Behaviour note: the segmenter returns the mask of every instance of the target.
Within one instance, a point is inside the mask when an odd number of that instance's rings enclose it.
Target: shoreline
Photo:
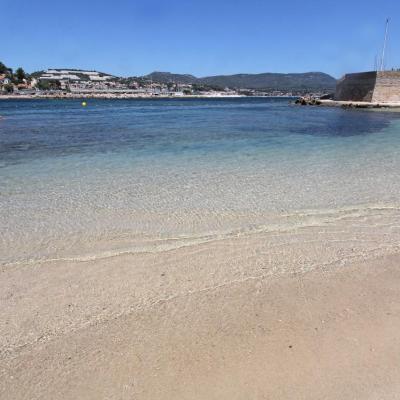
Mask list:
[[[161,95],[154,95],[118,94],[113,95],[107,94],[76,94],[70,95],[0,95],[0,100],[19,100],[17,99],[26,100],[49,99],[175,99],[179,100],[186,99],[195,99],[199,98],[210,99],[219,99],[254,98],[271,98],[294,99],[299,96],[258,96],[236,95],[185,95],[181,96]]]
[[[335,107],[354,109],[400,109],[400,102],[374,102],[352,101],[347,101],[327,100],[315,98],[306,98],[302,97],[297,100],[296,104],[304,106],[310,105],[312,106]]]
[[[377,109],[382,108],[400,108],[400,102],[371,102],[351,101],[347,101],[325,100],[319,100],[320,104],[319,105],[335,107],[352,108],[373,108]]]
[[[16,100],[21,99],[25,100],[48,99],[158,99],[156,98],[165,99],[174,99],[197,98],[238,98],[249,97],[251,96],[237,95],[187,95],[181,96],[159,95],[147,95],[125,94],[100,94],[102,93],[95,94],[91,93],[86,94],[82,93],[83,94],[71,94],[63,95],[65,94],[39,95],[1,95],[0,100]]]

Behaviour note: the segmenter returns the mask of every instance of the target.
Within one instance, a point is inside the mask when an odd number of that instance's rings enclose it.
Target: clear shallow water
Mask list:
[[[284,230],[328,222],[349,214],[364,217],[372,210],[399,210],[400,120],[397,113],[359,111],[291,106],[286,99],[240,99],[160,100],[90,100],[86,109],[74,100],[0,101],[0,104],[0,170],[0,219],[2,234],[0,245],[1,262],[8,263],[63,258],[93,258],[133,251],[156,251],[261,230]]]

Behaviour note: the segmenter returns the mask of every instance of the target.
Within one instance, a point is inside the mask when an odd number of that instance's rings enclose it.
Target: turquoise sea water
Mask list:
[[[95,257],[120,251],[135,251],[156,249],[160,242],[172,247],[171,241],[199,241],[218,236],[289,224],[296,225],[299,215],[325,218],[350,209],[362,214],[373,208],[397,209],[400,204],[400,113],[293,106],[288,99],[265,99],[236,98],[232,99],[132,100],[90,100],[84,109],[78,100],[13,100],[0,102],[0,184],[1,262],[6,264],[58,258]]]

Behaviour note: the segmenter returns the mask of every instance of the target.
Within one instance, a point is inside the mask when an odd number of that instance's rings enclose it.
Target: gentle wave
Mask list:
[[[300,229],[304,229],[312,227],[325,226],[347,219],[355,219],[370,218],[374,216],[384,216],[383,214],[391,212],[400,212],[400,205],[392,204],[369,204],[356,207],[349,206],[336,209],[305,210],[277,215],[272,219],[270,224],[265,224],[245,227],[238,229],[212,232],[196,235],[187,235],[181,234],[173,237],[146,239],[147,243],[126,248],[102,250],[95,254],[87,253],[74,256],[47,258],[37,258],[23,259],[16,261],[2,264],[7,267],[15,265],[41,263],[63,262],[87,262],[122,256],[146,253],[161,253],[176,250],[187,247],[196,246],[213,242],[221,241],[253,235],[261,234],[288,233]],[[376,226],[369,224],[368,226],[372,231]],[[111,238],[115,241],[115,235]],[[126,233],[123,238],[126,240]],[[86,240],[83,236],[81,240]],[[135,233],[135,237],[139,236]]]

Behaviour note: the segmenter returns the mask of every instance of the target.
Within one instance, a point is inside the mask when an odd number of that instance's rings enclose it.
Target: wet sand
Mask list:
[[[369,243],[368,251],[359,244],[343,244],[352,242],[344,233],[333,236],[333,232],[322,235],[309,230],[286,236],[282,233],[273,245],[273,236],[258,235],[234,238],[156,253],[130,254],[93,261],[60,261],[29,265],[2,266],[0,279],[1,344],[0,399],[330,399],[395,399],[400,392],[400,257],[393,246],[390,253],[375,251]],[[320,238],[315,241],[306,240],[306,236]]]

